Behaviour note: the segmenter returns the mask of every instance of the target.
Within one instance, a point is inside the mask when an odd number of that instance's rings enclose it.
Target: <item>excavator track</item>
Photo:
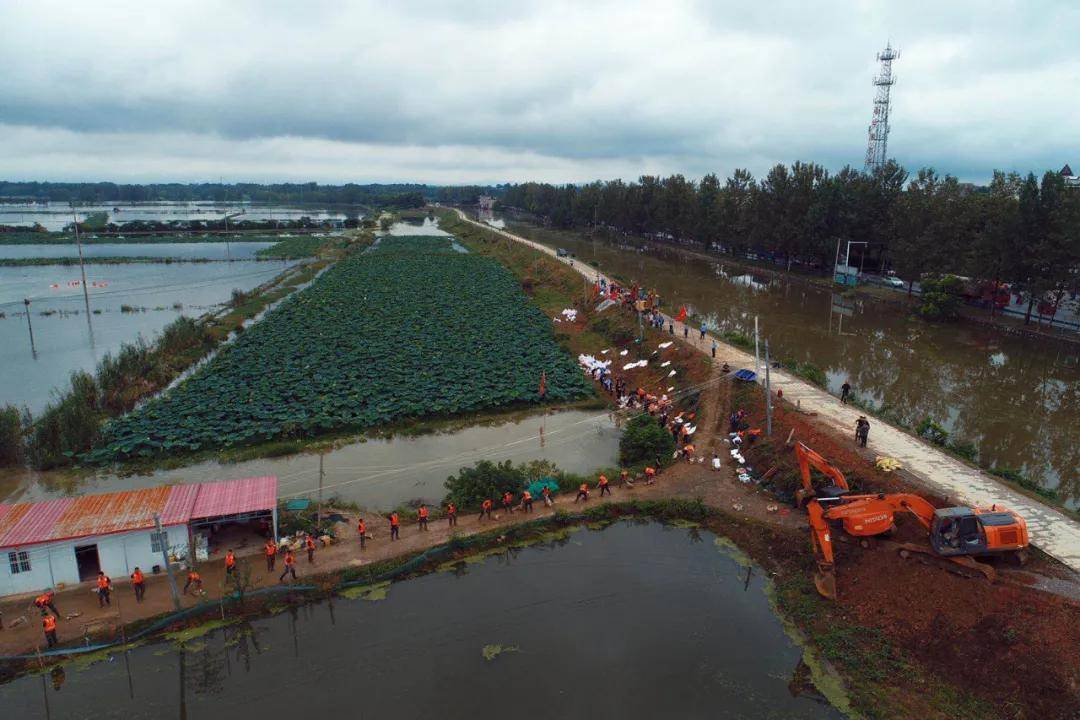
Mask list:
[[[901,557],[906,558],[917,556],[924,564],[936,566],[961,576],[976,579],[982,577],[990,582],[994,582],[997,576],[996,570],[988,564],[979,562],[970,556],[960,556],[942,557],[933,552],[930,547],[911,543],[896,543],[889,541],[882,541],[882,545],[894,547]]]

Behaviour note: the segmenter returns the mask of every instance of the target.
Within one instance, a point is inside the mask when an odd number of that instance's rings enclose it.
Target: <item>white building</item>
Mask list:
[[[232,524],[258,522],[269,525],[276,540],[277,534],[277,477],[261,477],[210,483],[172,486],[0,506],[0,596],[38,592],[47,587],[60,588],[95,579],[99,570],[116,579],[127,578],[137,565],[148,575],[163,570],[162,546],[172,562],[186,557],[193,534]],[[163,533],[159,538],[154,518],[160,518]]]

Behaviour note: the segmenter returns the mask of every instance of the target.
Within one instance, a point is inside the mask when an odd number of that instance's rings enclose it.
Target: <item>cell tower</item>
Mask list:
[[[894,51],[889,42],[883,52],[877,54],[877,59],[880,63],[880,71],[873,81],[876,90],[872,120],[869,126],[869,136],[863,172],[871,173],[886,162],[888,133],[890,129],[889,122],[890,90],[896,79],[892,72],[892,61],[900,57],[899,51]]]

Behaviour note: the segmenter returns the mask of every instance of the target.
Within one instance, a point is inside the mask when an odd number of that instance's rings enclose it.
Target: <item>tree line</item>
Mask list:
[[[521,209],[559,228],[600,228],[664,242],[700,245],[710,250],[740,254],[759,253],[790,268],[795,265],[831,272],[840,247],[843,260],[848,241],[868,243],[852,247],[852,264],[883,273],[890,268],[909,284],[950,274],[985,280],[996,289],[1005,284],[1028,299],[1028,319],[1035,303],[1052,305],[1054,311],[1067,294],[1080,291],[1080,188],[1067,186],[1063,175],[1048,171],[1040,178],[996,171],[989,185],[980,188],[924,167],[913,176],[892,160],[870,174],[847,167],[834,174],[814,163],[777,164],[759,181],[741,168],[724,181],[710,173],[697,183],[677,174],[669,177],[643,176],[635,183],[618,180],[580,185],[556,185],[530,182],[509,186],[500,199],[500,206]]]
[[[265,184],[253,183],[191,183],[121,184],[108,182],[84,183],[0,181],[0,201],[12,200],[89,203],[119,203],[160,201],[179,202],[243,202],[337,204],[403,208],[421,207],[428,201],[448,203],[475,203],[480,195],[497,193],[497,188],[482,186],[436,186],[404,183],[390,184],[360,184],[326,185],[313,182]]]

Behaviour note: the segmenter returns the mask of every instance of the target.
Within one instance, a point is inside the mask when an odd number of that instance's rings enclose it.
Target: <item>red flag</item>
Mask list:
[[[687,315],[687,310],[685,306],[681,306],[678,314],[675,319],[679,322],[685,322]]]
[[[539,385],[539,395],[542,400],[546,396],[546,371],[542,371],[541,373]]]

